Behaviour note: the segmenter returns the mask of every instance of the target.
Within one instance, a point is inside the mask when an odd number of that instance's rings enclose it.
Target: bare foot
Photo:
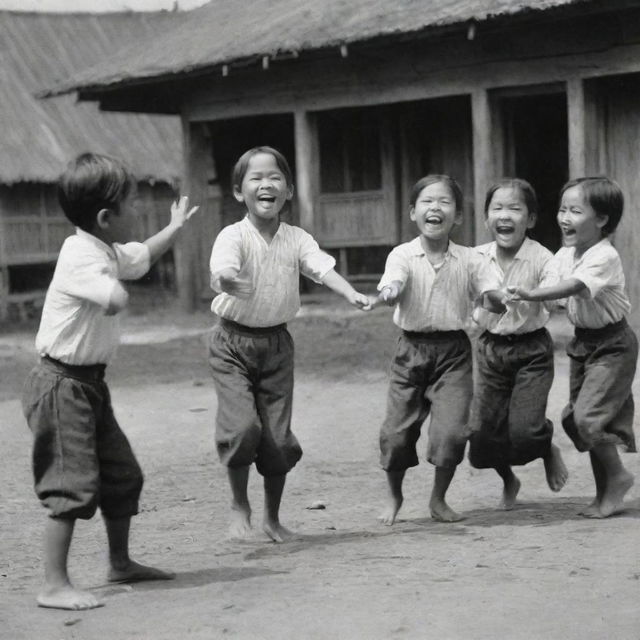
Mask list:
[[[378,518],[384,525],[390,526],[394,524],[397,515],[403,503],[403,495],[395,496],[390,495],[387,505],[383,512]]]
[[[251,511],[249,507],[240,507],[233,505],[231,512],[231,519],[229,529],[229,536],[232,538],[246,539],[252,530],[250,519],[251,515]]]
[[[104,606],[104,603],[100,601],[92,594],[88,592],[75,589],[70,585],[62,587],[54,588],[45,587],[36,599],[38,606],[46,608],[52,608],[70,610],[86,610]]]
[[[263,524],[263,529],[266,534],[273,542],[282,543],[293,538],[295,534],[283,526],[278,522],[265,521]]]
[[[503,492],[499,507],[504,510],[512,510],[515,505],[517,496],[521,487],[521,483],[515,474],[511,474],[510,478],[504,481],[504,485]]]
[[[431,517],[436,521],[448,523],[461,521],[465,518],[454,511],[448,506],[444,500],[432,498],[429,505]]]
[[[548,486],[552,491],[557,492],[563,488],[568,478],[568,471],[565,465],[558,447],[552,444],[549,453],[544,459],[545,472]]]
[[[625,470],[623,470],[618,475],[608,478],[599,508],[599,515],[595,515],[590,517],[607,517],[622,509],[623,501],[625,495],[634,483],[634,479],[633,475]]]
[[[595,518],[600,517],[600,499],[601,498],[597,497],[586,507],[577,513],[585,517]]]
[[[157,568],[146,566],[133,561],[130,561],[126,567],[122,568],[116,568],[112,566],[109,570],[107,578],[109,582],[126,583],[157,580],[171,580],[175,578],[175,574],[161,570]]]

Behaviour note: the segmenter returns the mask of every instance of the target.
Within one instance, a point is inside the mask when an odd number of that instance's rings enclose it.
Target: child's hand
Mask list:
[[[508,286],[507,288],[508,296],[505,301],[506,302],[526,301],[531,299],[530,291],[522,287],[516,286]]]
[[[219,278],[219,282],[220,290],[232,296],[245,299],[251,296],[254,291],[253,283],[250,279],[241,277],[237,275],[221,275]]]
[[[189,198],[186,196],[181,196],[178,201],[172,203],[171,208],[171,217],[170,224],[181,228],[188,219],[199,209],[199,206],[195,206],[190,209],[188,208],[189,202]]]
[[[362,307],[363,312],[364,311],[370,311],[374,309],[381,304],[381,303],[378,296],[367,296],[368,301],[366,305]]]
[[[383,287],[378,296],[380,300],[389,306],[393,306],[395,304],[400,293],[400,288],[396,283],[391,283]]]
[[[350,297],[349,302],[353,305],[363,310],[369,310],[370,305],[370,301],[369,297],[354,290],[354,294]]]

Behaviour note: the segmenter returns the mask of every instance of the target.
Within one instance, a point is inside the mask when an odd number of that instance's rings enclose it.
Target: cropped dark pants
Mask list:
[[[546,328],[520,335],[498,336],[485,331],[478,339],[476,349],[476,377],[469,424],[469,461],[475,468],[496,468],[515,465],[523,465],[538,458],[544,458],[549,453],[553,431],[552,423],[546,418],[547,399],[554,377],[553,346],[551,338]]]
[[[113,413],[109,391],[104,379],[104,365],[82,366],[69,365],[44,357],[30,373],[25,383],[23,397],[23,409],[34,438],[32,462],[37,495],[52,517],[90,519],[99,506],[105,517],[114,519],[135,515],[138,511],[138,503],[143,484],[142,472],[130,446]]]
[[[265,328],[248,327],[222,319],[212,332],[210,339],[209,361],[217,394],[218,406],[216,421],[216,445],[221,462],[228,467],[248,466],[255,462],[258,472],[265,476],[284,475],[293,468],[302,455],[301,447],[291,431],[291,422],[293,391],[293,341],[285,325]]]

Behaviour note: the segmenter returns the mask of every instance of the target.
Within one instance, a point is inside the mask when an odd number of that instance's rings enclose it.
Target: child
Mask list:
[[[552,442],[553,424],[545,417],[547,398],[554,377],[553,344],[545,325],[550,314],[542,303],[521,301],[507,305],[505,314],[497,315],[477,306],[473,318],[484,331],[478,339],[476,347],[476,378],[468,428],[470,432],[469,460],[475,468],[494,468],[504,482],[501,506],[506,510],[513,508],[521,483],[511,470],[511,465],[523,465],[538,458],[543,458],[548,486],[558,492],[564,485],[568,475],[559,450]],[[526,236],[526,231],[534,226],[536,221],[537,199],[531,184],[521,179],[504,179],[489,188],[485,202],[486,225],[495,240],[477,248],[487,259],[491,269],[505,287],[516,283],[527,288],[554,285],[558,277],[549,265],[554,254]]]
[[[247,213],[242,220],[223,229],[216,238],[210,259],[211,287],[220,293],[212,302],[212,311],[220,318],[210,340],[210,362],[217,394],[216,443],[220,459],[227,468],[232,497],[230,533],[232,537],[245,537],[249,534],[251,511],[247,491],[250,464],[255,462],[257,471],[264,477],[264,531],[274,542],[282,542],[293,534],[279,522],[279,508],[287,474],[302,456],[301,447],[290,429],[293,387],[293,343],[285,324],[294,318],[300,306],[299,273],[326,285],[346,298],[351,304],[364,308],[369,298],[357,292],[334,270],[335,259],[320,250],[315,240],[304,230],[280,221],[280,213],[293,194],[292,173],[284,156],[272,147],[254,147],[243,154],[234,167],[232,181],[235,198],[246,207]]]
[[[417,465],[416,445],[424,419],[431,413],[427,459],[435,466],[435,479],[429,505],[432,518],[442,522],[453,522],[463,519],[446,504],[445,495],[464,453],[466,438],[464,433],[472,391],[471,343],[463,329],[468,316],[469,302],[487,293],[491,303],[501,310],[498,278],[490,274],[482,258],[474,249],[453,244],[449,238],[452,228],[462,221],[463,196],[459,185],[447,175],[429,175],[416,182],[411,194],[410,219],[415,222],[420,233],[418,237],[393,249],[387,259],[384,273],[378,286],[379,297],[371,303],[395,305],[394,321],[403,331],[399,339],[391,369],[386,416],[380,433],[381,463],[386,472],[389,491],[389,504],[381,518],[383,524],[392,525],[403,502],[402,485],[406,469]]]
[[[128,551],[130,517],[136,514],[144,476],[113,413],[109,391],[104,380],[105,368],[118,343],[118,314],[127,304],[128,296],[119,279],[137,279],[146,273],[151,263],[170,247],[184,223],[198,207],[189,210],[186,196],[171,206],[171,223],[144,243],[130,242],[135,222],[136,180],[117,159],[86,152],[71,162],[59,181],[59,200],[66,216],[77,228],[76,234],[64,241],[46,297],[35,347],[42,358],[26,379],[23,400],[24,413],[34,435],[33,462],[36,493],[50,514],[44,533],[45,584],[37,599],[39,606],[63,609],[91,609],[102,605],[93,594],[74,588],[67,573],[68,554],[76,519],[90,519],[100,506],[106,527],[109,547],[109,581],[120,582],[173,578],[172,574],[132,561]]]
[[[631,307],[625,291],[625,280],[619,255],[607,237],[616,229],[623,213],[624,197],[618,184],[605,177],[589,177],[568,182],[562,189],[558,220],[564,244],[554,258],[562,279],[556,286],[530,289],[517,286],[508,288],[515,300],[552,300],[565,298],[569,320],[575,325],[575,336],[566,349],[570,359],[570,399],[562,414],[563,427],[579,451],[589,451],[596,490],[595,500],[580,514],[587,517],[602,518],[610,516],[622,507],[624,496],[633,484],[633,476],[623,466],[617,450],[617,444],[624,444],[629,451],[636,451],[633,429],[633,402],[631,387],[635,372],[638,352],[638,342],[625,317]]]

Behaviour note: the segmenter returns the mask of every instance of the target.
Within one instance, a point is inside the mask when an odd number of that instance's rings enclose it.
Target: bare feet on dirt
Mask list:
[[[143,565],[131,560],[126,567],[122,568],[110,567],[107,578],[110,583],[126,583],[147,581],[160,580],[171,580],[175,578],[175,573],[164,571],[160,569]]]
[[[263,524],[263,529],[266,534],[273,542],[282,543],[293,538],[295,533],[286,528],[279,523],[265,520]]]
[[[544,459],[544,467],[548,486],[552,491],[557,492],[563,488],[569,476],[567,468],[562,458],[560,450],[557,446],[552,444],[549,453]]]
[[[390,526],[394,524],[397,515],[403,503],[403,496],[401,493],[398,495],[389,495],[388,504],[378,519],[385,525]]]
[[[448,523],[464,520],[464,517],[451,509],[444,500],[432,498],[429,505],[431,518],[439,522]]]
[[[100,601],[92,594],[88,592],[75,589],[70,585],[54,588],[46,587],[41,591],[36,600],[39,607],[52,608],[70,610],[86,610],[104,606],[104,603]]]
[[[597,510],[592,509],[592,504],[580,514],[592,518],[606,518],[621,510],[623,506],[624,497],[634,483],[634,476],[625,470],[615,476],[608,478],[602,497],[598,506]]]
[[[229,537],[237,539],[245,539],[248,537],[252,530],[250,518],[251,518],[251,511],[249,507],[241,507],[236,505],[232,505],[231,512],[231,519],[229,527]]]
[[[512,473],[509,478],[504,481],[504,485],[502,497],[499,504],[499,507],[504,510],[512,510],[515,505],[517,496],[521,487],[521,481]]]

